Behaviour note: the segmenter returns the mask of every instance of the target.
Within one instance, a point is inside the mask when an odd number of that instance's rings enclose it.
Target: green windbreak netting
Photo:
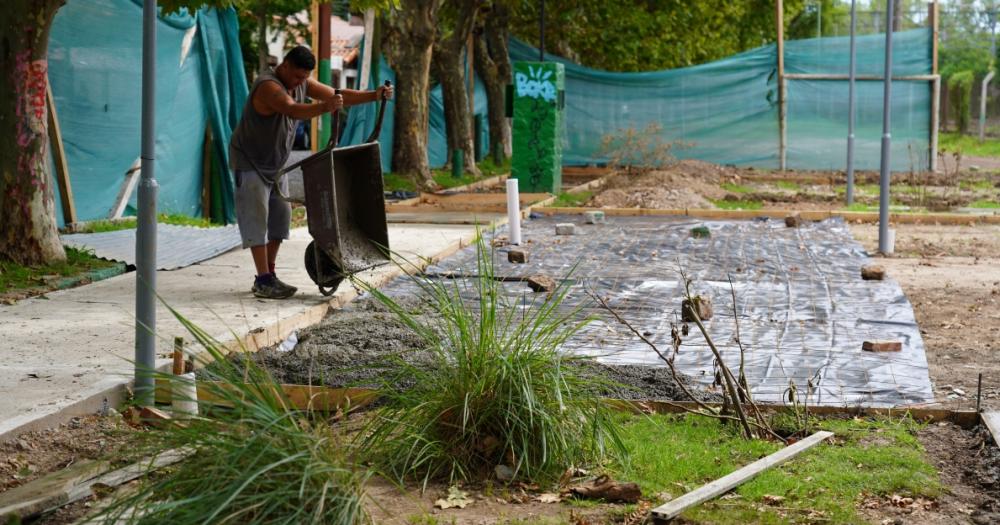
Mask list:
[[[106,217],[118,194],[127,171],[140,154],[141,122],[142,6],[138,0],[92,0],[69,2],[58,11],[52,29],[49,46],[49,77],[62,133],[78,219],[88,220]],[[237,34],[237,20],[234,10],[199,10],[194,15],[184,14],[161,17],[157,25],[156,140],[156,177],[159,183],[158,210],[164,212],[201,216],[206,126],[211,126],[213,139],[210,180],[213,218],[230,222],[234,220],[232,180],[228,173],[228,141],[248,94]],[[135,191],[130,202],[135,205]]]
[[[577,165],[607,162],[601,151],[602,137],[631,128],[642,132],[651,122],[661,126],[660,138],[688,145],[673,152],[678,158],[694,158],[722,164],[777,167],[779,159],[776,46],[771,44],[721,60],[687,68],[643,73],[614,73],[590,69],[549,54],[546,59],[562,62],[566,69],[566,94],[564,164]],[[843,169],[846,163],[847,109],[847,80],[787,80],[787,166],[802,169]],[[905,170],[926,166],[929,152],[931,83],[926,81],[897,81],[893,83],[892,113],[892,169]],[[847,74],[849,61],[848,37],[786,41],[785,66],[787,74]],[[856,168],[875,169],[879,166],[883,86],[881,81],[857,81]],[[893,72],[898,76],[931,73],[930,30],[920,29],[894,34]],[[859,75],[882,75],[884,60],[884,34],[857,37],[857,71]],[[538,60],[538,50],[513,38],[509,46],[512,60]]]
[[[429,92],[429,114],[427,147],[429,164],[433,169],[444,166],[449,162],[442,90],[441,85],[434,85]],[[346,125],[340,144],[345,145],[359,144],[364,141],[372,131],[376,122],[378,104],[365,104],[350,108]],[[477,141],[477,157],[482,157],[488,149],[488,128],[486,124],[487,104],[486,93],[481,80],[477,74],[475,81],[473,100],[475,115],[482,124],[478,134],[481,139]],[[391,165],[395,100],[390,100],[387,104],[382,130],[379,139],[384,173],[391,171]],[[383,58],[379,63],[379,81],[392,80],[395,84],[395,74]],[[368,87],[373,86],[376,78],[373,73],[369,80]]]

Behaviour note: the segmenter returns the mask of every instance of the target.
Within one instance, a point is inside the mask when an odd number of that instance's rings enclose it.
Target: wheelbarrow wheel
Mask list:
[[[344,279],[343,269],[323,250],[317,249],[314,241],[309,243],[304,254],[304,264],[307,272],[312,281],[318,285],[320,291],[325,297],[333,294],[339,285]]]

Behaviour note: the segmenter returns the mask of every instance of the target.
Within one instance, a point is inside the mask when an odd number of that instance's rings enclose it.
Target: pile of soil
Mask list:
[[[602,191],[593,197],[586,205],[596,207],[647,208],[714,208],[709,199],[722,199],[728,194],[718,184],[737,175],[740,170],[693,160],[684,160],[662,169],[635,176],[620,175],[610,178]]]
[[[266,348],[254,353],[234,354],[231,358],[237,361],[248,359],[266,368],[279,383],[323,385],[330,387],[378,387],[387,380],[395,378],[402,361],[420,367],[431,366],[433,358],[426,349],[423,339],[375,299],[367,298],[356,301],[343,310],[333,312],[317,325],[304,330],[298,336],[299,342],[292,351],[283,351],[278,346]],[[609,365],[591,363],[586,366],[615,384],[602,393],[609,397],[632,399],[685,400],[685,396],[666,368],[629,365]],[[400,299],[401,304],[423,325],[432,325],[434,321],[415,299]],[[718,394],[702,391],[686,381],[686,386],[704,401],[720,399]],[[402,389],[407,386],[404,380],[399,385]]]

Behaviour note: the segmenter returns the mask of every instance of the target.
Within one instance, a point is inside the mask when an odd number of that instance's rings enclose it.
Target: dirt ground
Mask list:
[[[727,207],[775,209],[820,210],[835,210],[845,208],[845,175],[838,171],[776,171],[715,165],[701,161],[685,160],[659,170],[640,175],[619,174],[611,177],[602,189],[596,192],[583,206],[613,208],[649,208],[670,209]],[[938,173],[898,173],[894,175],[891,202],[896,209],[937,212],[966,211],[969,206],[1000,206],[1000,179],[996,172],[1000,170],[998,159],[968,158],[956,166],[954,159],[943,159]],[[873,207],[878,205],[878,172],[860,170],[856,175],[855,204],[860,207]],[[977,208],[977,212],[989,212],[991,208]]]
[[[953,226],[917,225],[896,225],[896,248],[894,256],[878,259],[886,268],[889,276],[898,281],[912,304],[924,340],[931,379],[934,386],[936,399],[949,408],[974,409],[979,373],[982,373],[982,407],[1000,409],[1000,274],[1000,225]],[[852,225],[853,234],[866,249],[873,253],[877,250],[878,225]]]

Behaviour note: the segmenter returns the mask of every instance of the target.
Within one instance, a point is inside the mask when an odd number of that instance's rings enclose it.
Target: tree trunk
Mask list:
[[[433,64],[442,87],[449,155],[456,150],[462,151],[465,171],[478,177],[482,174],[476,166],[473,130],[473,115],[469,108],[469,98],[466,89],[466,78],[463,60],[463,52],[476,19],[476,14],[482,2],[481,0],[451,0],[452,10],[455,14],[451,23],[450,33],[434,44]]]
[[[258,69],[257,71],[258,75],[267,70],[268,66],[268,59],[269,55],[266,35],[267,25],[267,21],[266,14],[263,13],[258,15]]]
[[[491,157],[496,165],[502,165],[509,156],[510,146],[509,124],[506,115],[506,86],[511,83],[512,69],[507,48],[509,21],[508,7],[501,2],[494,2],[491,10],[486,16],[483,33],[475,38],[475,63],[477,71],[483,80],[488,99],[488,118],[490,149]]]
[[[46,100],[47,84],[47,50],[49,33],[55,13],[62,4],[62,0],[11,0],[0,12],[0,92],[5,94],[0,100],[0,147],[0,258],[21,264],[32,265],[64,260],[66,256],[58,235],[54,204],[54,196],[47,160],[48,133]]]
[[[427,151],[428,129],[428,90],[433,42],[435,38],[438,11],[441,0],[402,0],[400,8],[387,16],[384,28],[384,53],[396,73],[397,81],[392,161],[394,171],[415,181],[423,188],[430,189],[435,186],[429,166]]]

